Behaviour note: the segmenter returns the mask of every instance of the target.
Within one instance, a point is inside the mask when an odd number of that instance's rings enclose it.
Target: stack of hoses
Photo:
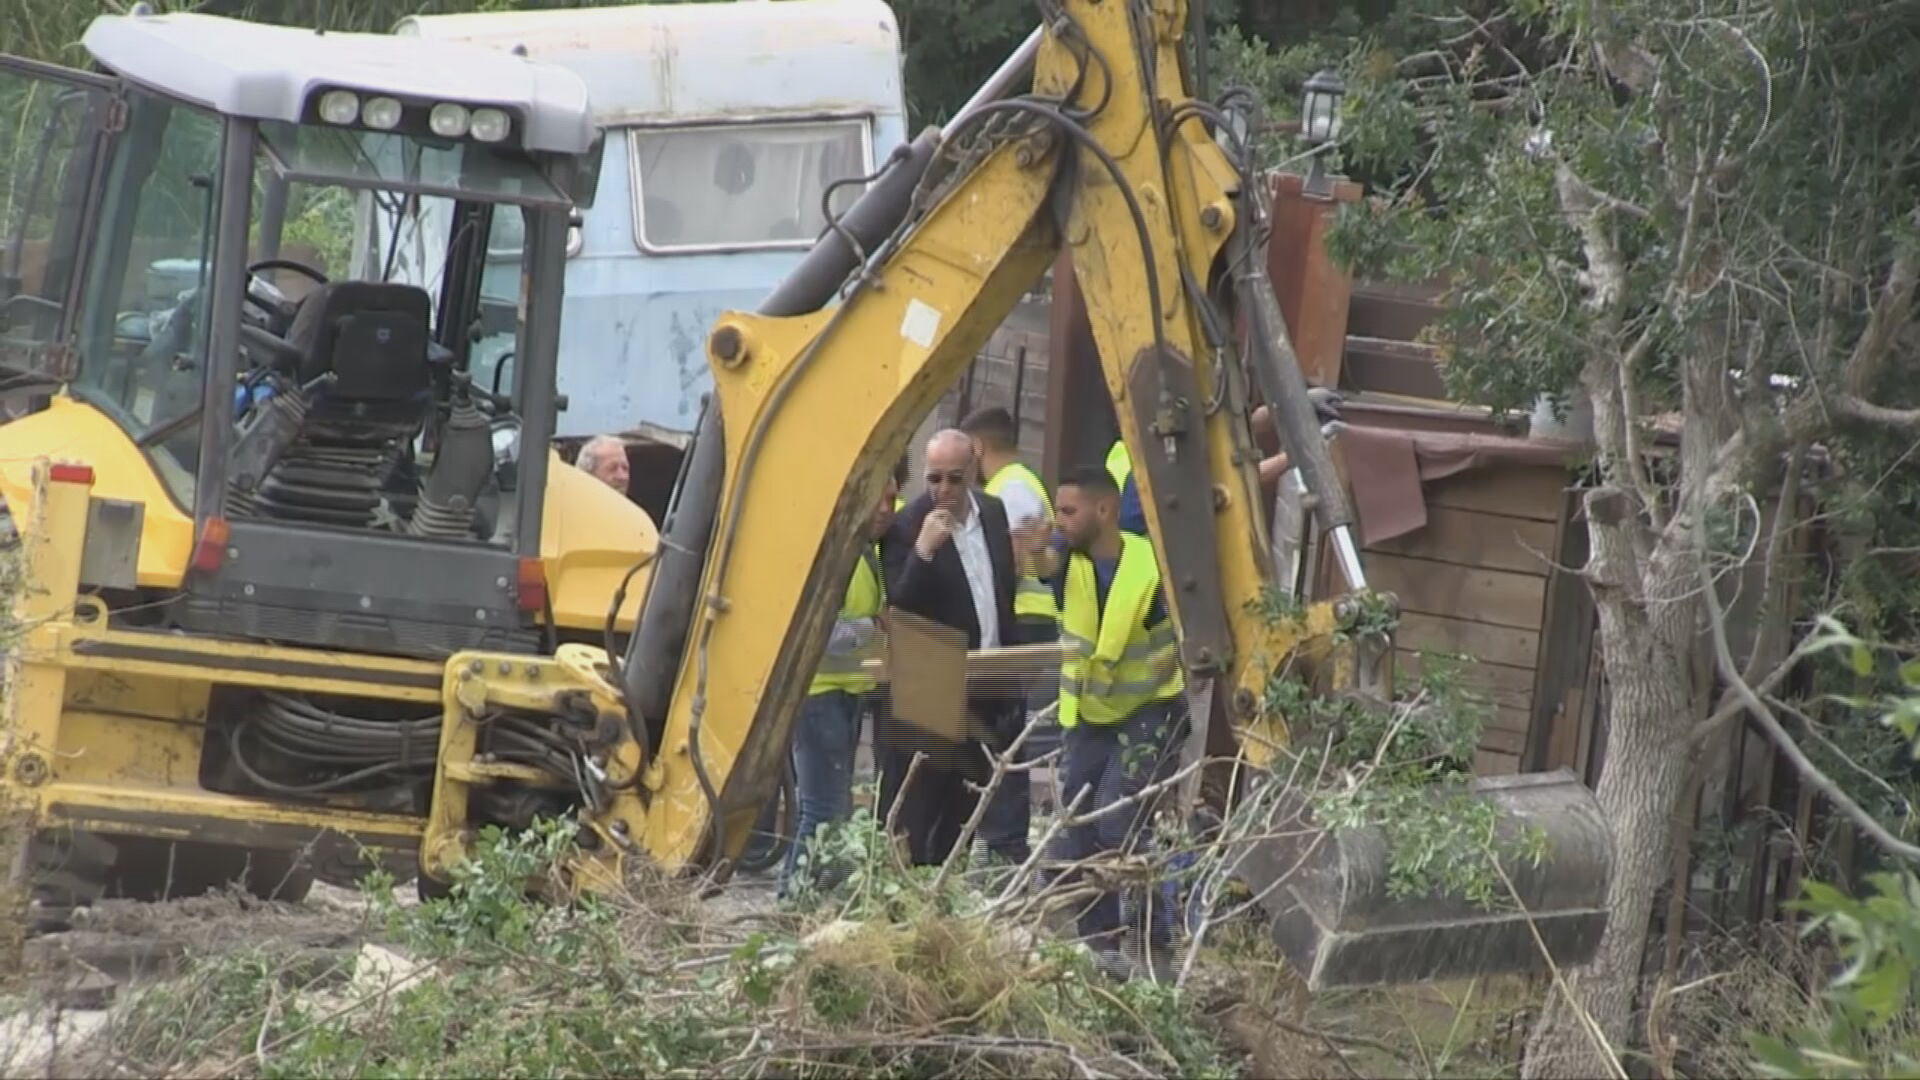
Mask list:
[[[362,718],[344,714],[297,695],[267,691],[261,708],[230,729],[230,746],[235,763],[261,789],[284,794],[319,794],[359,787],[374,779],[387,780],[385,786],[403,785],[429,777],[434,769],[440,740],[441,715],[437,712],[410,718]],[[488,751],[498,760],[535,766],[560,777],[575,780],[590,805],[602,802],[600,786],[586,767],[582,753],[543,717],[502,711],[480,718]],[[304,784],[268,778],[250,758],[262,751],[336,775]]]

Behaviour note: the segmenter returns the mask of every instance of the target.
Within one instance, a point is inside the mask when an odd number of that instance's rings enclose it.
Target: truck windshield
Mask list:
[[[270,122],[260,125],[266,153],[283,179],[330,184],[539,207],[568,205],[565,197],[531,162],[474,144],[438,143],[412,136]]]

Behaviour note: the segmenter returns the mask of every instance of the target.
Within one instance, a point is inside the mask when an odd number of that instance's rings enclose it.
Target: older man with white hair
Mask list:
[[[588,440],[581,448],[576,459],[577,467],[600,480],[624,495],[629,495],[630,465],[624,441],[615,436],[601,435]]]

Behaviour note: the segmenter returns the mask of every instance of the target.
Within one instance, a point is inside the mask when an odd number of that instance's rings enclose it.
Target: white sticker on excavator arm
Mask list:
[[[903,339],[924,349],[931,349],[942,320],[941,311],[916,298],[909,300],[900,328],[900,334]]]

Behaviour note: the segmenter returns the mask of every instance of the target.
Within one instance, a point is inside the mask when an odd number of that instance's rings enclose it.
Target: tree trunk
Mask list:
[[[1613,829],[1614,864],[1607,897],[1609,920],[1593,962],[1565,975],[1568,990],[1593,1023],[1587,1024],[1557,989],[1553,990],[1529,1039],[1521,1074],[1528,1079],[1619,1076],[1607,1057],[1627,1042],[1655,893],[1668,874],[1672,808],[1684,787],[1690,758],[1682,741],[1691,721],[1692,687],[1688,660],[1698,603],[1685,586],[1693,553],[1663,545],[1644,564],[1644,579],[1638,581],[1626,531],[1637,526],[1631,521],[1604,524],[1589,502],[1595,557],[1590,564],[1599,619],[1600,639],[1610,690],[1609,731],[1596,799]],[[1608,1047],[1597,1045],[1595,1028]]]

